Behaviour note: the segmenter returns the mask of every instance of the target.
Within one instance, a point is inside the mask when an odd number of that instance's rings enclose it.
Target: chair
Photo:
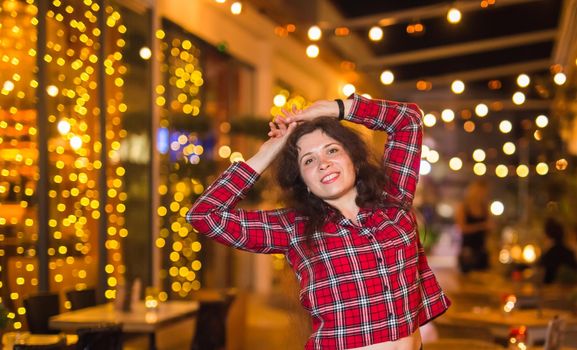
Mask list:
[[[66,297],[71,304],[71,311],[93,306],[97,305],[96,295],[96,291],[93,287],[88,289],[78,290],[71,290],[66,292]]]
[[[200,304],[198,313],[194,338],[191,346],[191,350],[218,350],[225,349],[226,345],[226,322],[229,310],[236,297],[236,291],[233,289],[218,292],[209,297],[203,298],[204,297],[197,298]]]
[[[26,319],[30,333],[35,334],[55,334],[60,333],[60,331],[49,328],[49,318],[60,313],[60,308],[59,295],[55,293],[45,292],[44,292],[31,295],[23,301],[24,306],[26,310]]]
[[[122,336],[122,325],[118,324],[103,324],[96,327],[77,329],[78,341],[75,350],[122,350],[123,343]]]

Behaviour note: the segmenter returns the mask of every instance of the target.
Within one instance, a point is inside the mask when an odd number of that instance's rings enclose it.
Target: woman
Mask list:
[[[461,250],[458,259],[460,271],[465,273],[478,270],[485,270],[489,268],[488,254],[486,244],[486,239],[493,225],[490,217],[488,199],[489,188],[487,183],[483,180],[477,180],[468,185],[463,201],[457,209],[455,213],[455,221],[462,235],[461,246]]]
[[[422,131],[421,114],[416,105],[369,99],[354,94],[351,100],[319,101],[303,111],[280,116],[270,126],[269,138],[254,156],[244,162],[233,163],[196,201],[187,216],[190,223],[201,233],[229,246],[260,253],[283,253],[294,270],[300,283],[300,303],[311,313],[313,330],[305,349],[418,350],[421,344],[419,327],[444,312],[450,304],[429,268],[417,234],[415,220],[410,210],[419,172]],[[279,157],[277,176],[290,202],[288,208],[268,211],[248,211],[234,208],[260,176]],[[388,138],[382,162],[386,172],[369,159],[367,147],[358,135],[338,122],[341,118],[373,129],[387,131]]]

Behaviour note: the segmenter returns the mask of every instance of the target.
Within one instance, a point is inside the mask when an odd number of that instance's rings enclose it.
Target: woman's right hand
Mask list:
[[[281,151],[289,136],[297,125],[296,122],[287,123],[285,118],[276,116],[275,121],[269,123],[270,130],[268,134],[269,139],[262,144],[256,154],[245,162],[259,173],[263,173],[274,160]]]
[[[299,112],[291,112],[283,111],[285,115],[284,118],[286,123],[308,121],[313,120],[319,117],[324,117],[324,116],[337,118],[339,115],[339,109],[338,105],[336,101],[324,100],[320,100],[315,102],[307,108]],[[343,100],[344,104],[344,114],[346,115],[349,113],[353,100],[347,99]]]

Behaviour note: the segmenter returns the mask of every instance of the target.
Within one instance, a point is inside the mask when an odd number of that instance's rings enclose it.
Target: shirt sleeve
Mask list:
[[[349,113],[344,119],[362,125],[370,129],[385,131],[388,135],[382,159],[383,165],[387,172],[389,183],[385,189],[388,194],[394,197],[404,204],[411,205],[413,200],[419,174],[422,137],[422,119],[421,112],[416,104],[373,99],[369,99],[354,93],[352,97],[353,103]]]
[[[289,241],[289,235],[288,216],[291,212],[287,209],[271,210],[251,210],[235,209],[236,204],[243,198],[260,176],[250,166],[243,162],[236,162],[220,175],[195,202],[186,216],[186,220],[199,232],[221,243],[235,248],[258,253],[284,253],[288,249]]]

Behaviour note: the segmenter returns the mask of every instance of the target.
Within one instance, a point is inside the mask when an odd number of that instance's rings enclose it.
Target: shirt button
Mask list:
[[[370,240],[374,239],[374,236],[372,235],[368,235],[368,239]]]
[[[377,260],[380,264],[383,260],[383,259],[379,257],[378,259],[377,257]]]

